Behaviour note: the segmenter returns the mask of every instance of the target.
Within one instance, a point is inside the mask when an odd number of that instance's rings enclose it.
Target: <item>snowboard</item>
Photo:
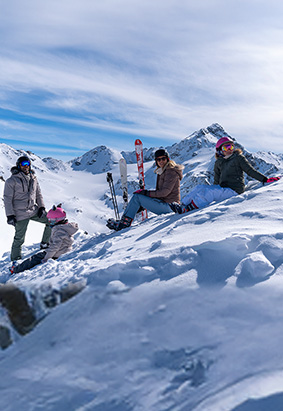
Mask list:
[[[137,162],[138,172],[139,183],[140,189],[144,189],[145,187],[144,171],[143,154],[143,147],[142,143],[140,139],[136,139],[135,144],[135,149]],[[141,213],[142,217],[142,221],[144,221],[147,217],[147,211],[145,208]]]
[[[128,204],[128,196],[127,177],[127,164],[125,159],[123,158],[122,157],[119,161],[120,174],[121,178],[122,195],[123,199],[123,206],[124,210],[125,210]]]

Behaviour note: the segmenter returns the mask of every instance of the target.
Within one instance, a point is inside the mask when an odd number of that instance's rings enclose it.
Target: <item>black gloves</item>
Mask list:
[[[46,215],[46,212],[45,207],[41,207],[38,209],[37,216],[40,218]]]
[[[264,179],[262,181],[263,185],[265,183],[267,183],[268,178],[266,177],[264,177]]]
[[[11,216],[7,216],[7,222],[10,226],[11,225],[15,226],[17,221],[15,215],[9,215]]]

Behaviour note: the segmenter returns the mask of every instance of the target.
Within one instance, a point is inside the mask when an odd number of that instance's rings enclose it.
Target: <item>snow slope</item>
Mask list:
[[[150,216],[145,223],[135,222],[131,228],[118,233],[107,232],[103,225],[105,215],[112,212],[102,194],[105,175],[96,175],[82,171],[51,172],[47,170],[38,177],[47,197],[54,201],[63,197],[70,219],[78,221],[82,229],[76,236],[73,250],[57,261],[52,261],[10,278],[7,274],[9,242],[8,231],[12,228],[1,222],[1,239],[5,239],[4,253],[0,262],[0,282],[11,281],[26,289],[48,283],[55,287],[79,280],[87,281],[86,289],[69,301],[57,307],[29,334],[24,337],[17,336],[14,344],[0,353],[1,375],[6,376],[0,380],[0,410],[85,411],[168,411],[279,410],[283,408],[282,325],[283,304],[283,239],[282,220],[283,180],[263,187],[258,183],[243,194],[207,208],[182,215]],[[24,246],[25,257],[38,249],[38,240]],[[95,217],[88,235],[84,231],[92,218],[92,212]],[[134,165],[130,165],[128,173],[134,173]],[[53,193],[54,181],[58,192]],[[117,179],[117,171],[114,166],[113,173]],[[36,223],[31,231],[38,230]],[[78,201],[70,201],[76,196]]]

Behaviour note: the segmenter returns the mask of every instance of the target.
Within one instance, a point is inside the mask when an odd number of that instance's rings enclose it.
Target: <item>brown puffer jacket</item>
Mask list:
[[[169,161],[163,169],[159,168],[155,170],[157,177],[156,190],[149,190],[149,196],[153,198],[157,198],[162,200],[168,203],[176,202],[180,203],[181,196],[180,195],[180,182],[183,176],[183,172],[182,171],[184,167],[181,165],[176,164],[172,161]]]
[[[16,167],[11,168],[12,175],[5,181],[4,194],[4,202],[6,215],[16,215],[17,222],[35,216],[39,207],[45,207],[39,184],[33,169],[27,176]]]
[[[73,235],[78,231],[78,227],[77,223],[71,222],[70,223],[66,222],[68,223],[55,225],[52,230],[49,247],[46,250],[46,254],[44,259],[48,259],[53,257],[56,258],[60,257],[61,255],[71,251],[73,242],[74,242]]]

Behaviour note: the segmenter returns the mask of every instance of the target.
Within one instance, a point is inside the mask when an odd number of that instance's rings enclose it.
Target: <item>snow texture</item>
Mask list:
[[[93,163],[78,172],[73,166],[48,159],[43,160],[31,153],[35,170],[40,182],[47,208],[61,201],[70,221],[77,221],[81,229],[75,236],[74,249],[56,261],[50,261],[31,270],[8,277],[9,253],[14,228],[5,223],[4,207],[1,202],[1,242],[0,279],[3,284],[11,282],[27,290],[43,286],[55,288],[79,280],[87,282],[86,288],[71,300],[52,309],[47,317],[28,335],[21,337],[11,330],[14,343],[0,353],[2,375],[1,384],[0,409],[7,411],[60,411],[224,411],[283,410],[282,326],[283,304],[283,237],[282,222],[283,180],[265,186],[251,181],[245,193],[187,214],[152,216],[142,223],[136,219],[131,228],[115,233],[105,228],[105,220],[113,215],[105,173],[101,170],[94,173]],[[195,133],[170,149],[170,156],[186,166],[181,195],[186,194],[193,183],[211,180],[215,141],[224,131],[218,124]],[[270,175],[280,175],[282,171],[282,156],[269,153],[250,154],[256,168]],[[30,225],[23,251],[24,257],[38,251],[42,227],[35,223]],[[1,144],[1,173],[4,179],[9,176],[9,170],[21,152]],[[117,159],[107,163],[116,183],[119,204],[122,209]],[[155,180],[152,157],[146,164],[146,186],[153,188]],[[128,164],[131,193],[138,182],[136,164]],[[9,326],[5,311],[1,309],[1,325]],[[95,161],[106,167],[104,154]],[[0,187],[3,192],[4,182],[0,180]]]

